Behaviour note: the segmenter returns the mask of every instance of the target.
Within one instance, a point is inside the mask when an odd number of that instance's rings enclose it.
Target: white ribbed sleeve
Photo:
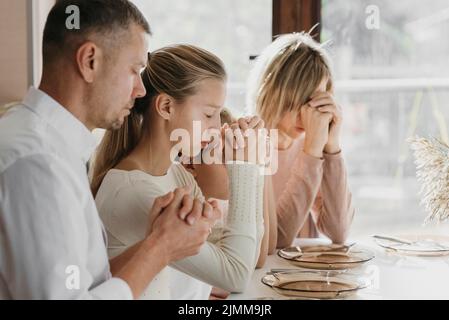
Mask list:
[[[220,239],[214,243],[208,242],[202,247],[200,253],[171,265],[177,269],[214,286],[233,292],[243,292],[255,268],[263,232],[263,176],[261,180],[258,165],[246,163],[232,163],[227,165],[230,182],[230,198],[228,214],[225,224],[221,230],[222,234]]]

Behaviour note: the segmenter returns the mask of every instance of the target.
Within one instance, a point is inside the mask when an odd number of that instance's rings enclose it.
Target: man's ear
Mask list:
[[[100,60],[101,51],[98,46],[97,46],[92,42],[88,41],[79,47],[76,53],[76,63],[81,76],[87,83],[92,83],[95,77],[95,73],[98,68],[99,58]]]
[[[170,120],[173,115],[174,108],[173,107],[174,102],[173,98],[166,94],[162,93],[157,96],[155,100],[155,107],[156,111],[162,118],[166,120]]]

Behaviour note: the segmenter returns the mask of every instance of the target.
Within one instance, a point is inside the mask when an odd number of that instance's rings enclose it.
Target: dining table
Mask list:
[[[375,255],[373,259],[358,267],[347,271],[369,281],[368,286],[352,295],[342,299],[363,300],[449,300],[449,256],[427,257],[413,256],[401,254],[387,250],[379,246],[370,236],[349,239],[347,243],[355,242],[358,247],[369,250]],[[306,270],[291,264],[276,253],[267,257],[264,268],[256,269],[244,292],[230,295],[227,300],[269,300],[300,299],[280,295],[270,287],[260,281],[267,273],[274,269],[289,270],[293,269]],[[330,240],[319,238],[313,239],[296,239],[292,246],[326,245],[330,244]]]

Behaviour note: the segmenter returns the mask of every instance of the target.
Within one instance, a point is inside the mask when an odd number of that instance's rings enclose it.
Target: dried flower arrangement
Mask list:
[[[449,219],[449,146],[442,141],[436,138],[427,139],[419,137],[416,137],[409,140],[410,144],[415,156],[415,163],[417,167],[417,180],[422,183],[421,193],[422,197],[421,202],[429,213],[424,223],[435,221],[442,222]]]

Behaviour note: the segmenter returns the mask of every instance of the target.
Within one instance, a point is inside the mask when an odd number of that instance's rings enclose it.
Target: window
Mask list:
[[[426,137],[435,136],[449,142],[447,125],[449,118],[449,42],[445,40],[449,31],[449,3],[445,0],[435,0],[430,3],[417,0],[388,1],[384,0],[324,0],[322,4],[322,41],[332,40],[331,50],[337,82],[337,95],[345,113],[345,125],[343,141],[352,190],[357,211],[352,234],[367,234],[383,231],[387,232],[410,228],[420,228],[426,214],[423,207],[419,205],[419,186],[416,180],[414,160],[406,141],[408,137],[418,134]]]
[[[150,40],[150,51],[154,50],[169,44],[184,43],[196,45],[210,51],[220,57],[224,62],[229,76],[227,106],[235,116],[241,115],[244,110],[246,80],[251,66],[250,55],[256,55],[271,42],[272,18],[272,0],[260,0],[256,1],[244,0],[155,0],[133,0],[147,18],[152,29],[153,36]]]

